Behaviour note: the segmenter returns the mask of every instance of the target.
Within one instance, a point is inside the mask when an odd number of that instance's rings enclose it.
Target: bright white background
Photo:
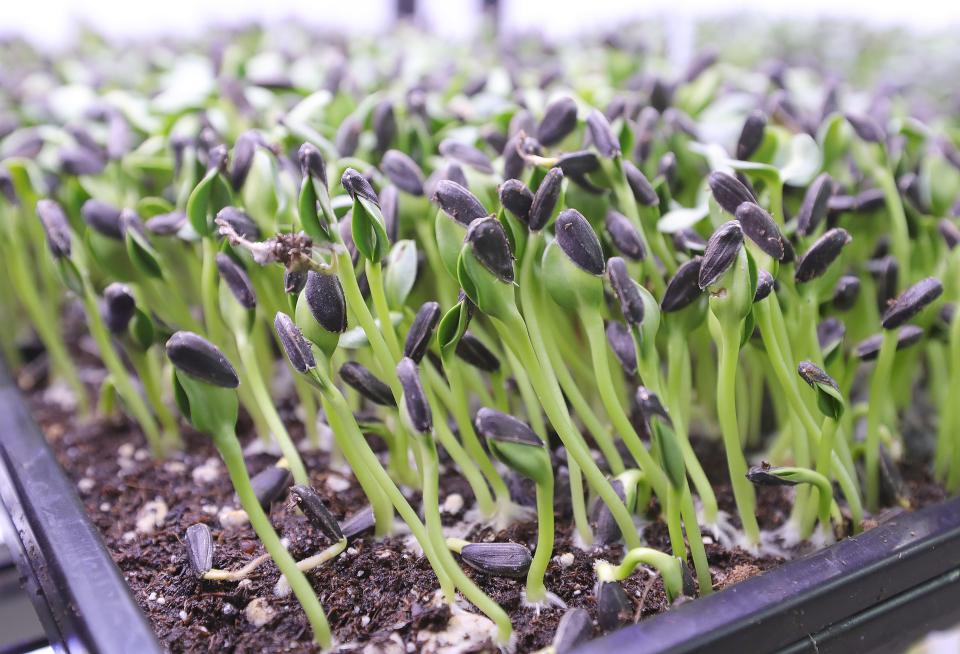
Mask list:
[[[196,33],[212,23],[272,22],[292,17],[304,23],[352,31],[377,32],[388,28],[392,19],[394,2],[386,0],[0,0],[0,35],[20,34],[39,44],[55,48],[68,43],[78,24],[86,23],[107,34],[120,37],[161,34]],[[883,26],[902,25],[925,31],[960,26],[960,2],[945,0],[757,0],[674,0],[655,2],[633,0],[502,0],[502,23],[505,28],[522,30],[539,29],[554,37],[602,27],[608,28],[636,16],[662,16],[680,20],[747,12],[776,17],[813,19],[826,16],[850,18]],[[420,18],[435,29],[454,37],[468,35],[477,27],[476,12],[480,0],[418,0]]]

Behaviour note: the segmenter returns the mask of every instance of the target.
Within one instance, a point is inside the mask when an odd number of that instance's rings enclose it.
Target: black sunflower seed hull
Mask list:
[[[278,312],[275,318],[274,326],[284,352],[294,369],[303,374],[309,370],[316,367],[315,359],[310,344],[291,318],[286,314]]]
[[[354,200],[358,198],[363,198],[379,206],[379,198],[367,178],[357,171],[351,168],[347,168],[341,178],[341,183],[343,187]]]
[[[585,271],[594,275],[602,275],[605,270],[605,262],[601,245],[595,231],[583,215],[575,209],[566,209],[558,216],[555,227],[555,233],[556,243],[572,262]]]
[[[678,311],[692,304],[702,295],[703,291],[699,284],[699,280],[702,261],[702,257],[697,256],[683,263],[670,280],[661,301],[661,310],[668,313]]]
[[[380,166],[386,176],[396,187],[405,192],[415,196],[423,196],[424,188],[423,174],[416,162],[406,154],[396,150],[388,150],[382,158]]]
[[[341,379],[349,386],[358,392],[367,399],[376,404],[384,406],[396,406],[395,399],[389,386],[378,378],[374,374],[361,364],[351,361],[343,364],[339,372]]]
[[[564,174],[561,168],[551,168],[546,175],[534,195],[528,216],[528,226],[533,231],[538,231],[544,228],[552,215],[560,196]]]
[[[806,191],[803,202],[796,218],[797,224],[797,232],[801,235],[811,234],[826,218],[829,210],[829,203],[833,193],[833,180],[827,173],[823,173],[814,180]]]
[[[44,199],[37,202],[36,211],[44,231],[50,252],[56,258],[69,257],[72,250],[72,237],[69,222],[61,206],[53,200]]]
[[[587,128],[594,145],[601,155],[607,158],[611,158],[620,154],[620,144],[609,122],[602,112],[595,109],[588,114],[586,121]]]
[[[518,179],[509,179],[501,185],[499,192],[499,196],[501,204],[504,208],[524,223],[528,225],[530,213],[534,200],[534,195],[526,185]]]
[[[485,438],[502,442],[513,443],[542,447],[544,443],[537,434],[523,421],[515,417],[484,406],[477,412],[474,422],[477,433]]]
[[[529,550],[523,545],[516,543],[469,543],[462,548],[460,555],[462,560],[475,569],[487,575],[504,577],[517,578],[525,576],[532,562],[532,557]]]
[[[514,279],[514,261],[509,242],[505,230],[499,221],[491,216],[474,221],[470,226],[465,237],[465,242],[471,246],[478,261],[490,272],[503,282],[512,283]]]
[[[630,276],[626,263],[622,258],[613,257],[608,261],[607,270],[608,278],[620,305],[621,311],[629,324],[640,325],[643,321],[645,308],[642,297],[636,283]]]
[[[439,322],[441,315],[440,305],[433,301],[428,301],[421,306],[416,315],[405,340],[403,351],[404,356],[410,358],[419,363],[427,351],[432,336]]]
[[[605,331],[608,342],[612,350],[621,366],[628,375],[633,376],[637,374],[637,364],[636,349],[630,328],[618,321],[612,321],[607,324]]]
[[[314,271],[310,271],[303,291],[312,315],[323,328],[330,332],[341,333],[347,330],[347,308],[342,286],[337,276],[330,274],[322,274]]]
[[[187,528],[185,536],[185,543],[188,563],[195,576],[200,577],[212,569],[214,548],[210,529],[206,524],[196,523]]]
[[[800,258],[796,263],[795,276],[796,283],[805,283],[822,276],[839,256],[843,248],[850,242],[851,238],[848,232],[841,228],[833,228],[824,233]]]
[[[936,278],[928,277],[911,286],[898,297],[882,316],[881,324],[884,329],[895,329],[906,323],[941,295],[943,291],[943,284]]]
[[[762,143],[764,138],[767,121],[766,114],[760,110],[754,110],[747,117],[738,139],[736,147],[736,158],[740,160],[748,160],[757,150]]]
[[[646,206],[654,206],[659,204],[659,197],[651,184],[644,174],[632,162],[624,160],[622,164],[628,185],[636,202],[641,205]]]
[[[738,221],[730,221],[720,226],[713,234],[708,241],[700,267],[698,279],[698,284],[701,289],[705,289],[717,281],[733,264],[743,244],[743,232]]]
[[[433,423],[432,411],[422,385],[417,364],[408,357],[403,357],[397,366],[396,371],[403,390],[403,400],[411,425],[416,432],[423,434],[429,433],[432,429]]]
[[[479,200],[468,190],[460,184],[451,180],[441,180],[436,184],[432,200],[449,216],[464,226],[468,226],[476,220],[486,217],[489,213]]]
[[[85,202],[81,209],[81,216],[87,225],[100,234],[116,240],[123,240],[124,234],[120,218],[121,210],[111,205],[96,199],[90,199]]]
[[[735,214],[740,223],[744,235],[752,241],[767,255],[777,260],[782,260],[785,254],[784,237],[772,216],[759,206],[750,202],[744,202],[737,209]]]
[[[756,203],[756,199],[747,187],[735,177],[722,171],[715,171],[708,176],[708,184],[715,199],[722,209],[731,215],[735,215],[739,206],[745,202]]]
[[[642,261],[646,255],[646,248],[642,236],[630,221],[622,214],[612,209],[608,209],[605,219],[605,227],[611,242],[618,251],[626,257],[634,261]]]
[[[129,287],[122,283],[114,282],[104,290],[104,321],[111,333],[118,334],[126,330],[136,311],[136,303],[133,295]]]
[[[258,502],[265,511],[269,511],[270,506],[283,498],[292,483],[292,475],[289,469],[276,466],[269,466],[251,478],[251,484]]]
[[[259,241],[261,237],[261,230],[255,221],[245,212],[233,206],[221,209],[217,214],[217,219],[226,222],[237,234],[246,239],[253,241]]]
[[[239,379],[235,369],[223,353],[214,345],[202,337],[194,333],[185,331],[178,331],[166,343],[167,355],[175,367],[180,371],[197,379],[213,385],[228,388],[236,388],[239,384]]]
[[[255,308],[257,301],[255,292],[251,281],[245,270],[228,255],[221,252],[216,255],[216,263],[221,279],[227,286],[235,298],[244,308],[251,310]]]
[[[577,105],[570,97],[561,97],[548,105],[541,121],[537,128],[536,138],[542,144],[549,147],[561,141],[575,129],[577,124]]]
[[[477,368],[486,372],[495,372],[499,370],[501,365],[499,358],[476,337],[471,332],[465,332],[456,346],[456,354],[464,361]]]
[[[326,188],[328,184],[326,168],[326,164],[322,154],[317,147],[309,143],[304,143],[300,148],[298,152],[298,161],[302,177],[310,177],[319,181]]]
[[[309,520],[313,526],[324,534],[332,541],[337,542],[344,538],[340,525],[330,512],[317,492],[312,488],[302,485],[296,485],[290,488],[290,492],[297,506]]]

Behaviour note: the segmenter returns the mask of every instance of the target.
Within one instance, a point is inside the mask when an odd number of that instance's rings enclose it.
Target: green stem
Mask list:
[[[213,238],[203,238],[202,243],[202,259],[200,289],[206,335],[213,343],[221,348],[229,358],[236,349],[235,340],[229,335],[221,317],[219,302],[218,270],[216,266],[217,244]],[[258,403],[253,398],[243,371],[239,371],[241,382],[238,388],[238,394],[241,402],[249,414],[262,441],[268,444],[270,429]]]
[[[368,447],[348,407],[344,410],[345,403],[337,390],[332,388],[322,390],[322,399],[328,422],[334,437],[347,462],[360,484],[373,509],[375,520],[375,535],[379,537],[389,535],[392,530],[393,508],[391,501],[386,492],[371,470],[362,453],[363,449]]]
[[[891,249],[902,269],[901,283],[908,284],[912,283],[911,264],[911,245],[906,216],[898,187],[892,173],[885,166],[877,165],[872,168],[870,172],[876,184],[883,192],[890,222]]]
[[[398,339],[391,319],[389,306],[386,298],[383,281],[381,264],[366,260],[365,266],[366,274],[375,310],[381,326],[381,332],[394,362],[398,362],[401,357],[401,351]]]
[[[503,362],[500,367],[491,374],[491,384],[493,388],[494,400],[494,404],[496,409],[504,413],[510,413],[510,405],[507,397],[505,385],[506,385],[506,380],[504,372]]]
[[[453,561],[452,556],[446,546],[439,510],[438,469],[438,462],[435,444],[431,436],[425,435],[418,439],[418,444],[421,451],[422,469],[422,490],[423,494],[422,505],[427,527],[426,531],[435,552]],[[452,568],[448,569],[464,596],[497,625],[499,639],[501,643],[509,642],[512,632],[512,625],[506,612],[468,578],[454,560]]]
[[[441,353],[443,366],[450,389],[445,388],[442,378],[429,362],[425,366],[433,388],[442,389],[437,392],[453,416],[466,450],[489,484],[499,504],[510,503],[510,495],[508,487],[498,472],[481,444],[474,428],[470,413],[469,402],[460,369],[460,362],[456,361],[451,348]],[[442,392],[448,390],[446,394]]]
[[[960,432],[956,429],[957,421],[957,398],[960,398],[960,311],[955,311],[950,326],[948,347],[947,386],[941,406],[936,459],[939,464],[936,469],[941,470],[941,478],[948,478],[948,487],[953,493],[960,485]]]
[[[390,388],[398,407],[402,400],[402,388],[396,374],[395,368],[400,356],[394,357],[373,317],[368,308],[359,287],[349,252],[340,241],[337,248],[337,273],[342,285],[348,305],[364,332],[371,346],[381,377]],[[402,455],[400,460],[391,463],[403,481],[416,477],[410,467],[407,454],[409,450],[408,436],[405,428],[401,426],[395,431],[396,448]],[[384,328],[393,328],[388,318]]]
[[[546,588],[544,584],[544,576],[552,554],[554,545],[554,507],[553,503],[554,495],[553,481],[552,477],[545,482],[537,485],[536,489],[538,524],[538,537],[537,544],[533,559],[527,575],[526,584],[526,597],[529,602],[536,603],[541,602],[546,596]]]
[[[89,395],[68,352],[64,339],[58,330],[60,322],[52,312],[48,313],[32,285],[20,247],[12,243],[10,247],[4,248],[9,278],[18,298],[29,318],[49,357],[52,369],[67,383],[73,392],[77,403],[78,412],[85,417],[90,412],[90,402]]]
[[[816,472],[829,480],[830,476],[830,468],[836,433],[838,425],[837,421],[827,416],[823,422],[821,429],[821,436],[816,459]],[[813,530],[813,521],[818,515],[809,507],[801,524],[801,534],[802,538],[808,538]],[[823,501],[823,491],[820,490],[820,505]],[[832,502],[832,490],[830,499]]]
[[[306,577],[298,568],[295,560],[283,545],[258,501],[253,491],[240,446],[232,427],[228,426],[223,429],[221,433],[213,435],[213,440],[223,459],[240,502],[248,516],[252,527],[290,586],[303,608],[312,627],[314,639],[324,649],[330,649],[332,638],[326,616],[314,591]]]
[[[179,293],[171,293],[168,287],[164,287],[159,280],[148,278],[138,285],[143,291],[147,297],[150,308],[155,311],[166,320],[182,329],[198,332],[202,332],[202,325],[190,312],[189,308],[184,301]],[[170,280],[166,280],[168,285]]]
[[[617,475],[625,470],[624,463],[609,431],[602,423],[580,391],[580,387],[573,379],[568,368],[558,350],[553,333],[549,330],[544,330],[543,336],[553,370],[563,391],[577,415],[587,430],[593,437],[603,455],[612,474]]]
[[[638,565],[642,564],[650,566],[656,569],[663,579],[668,598],[671,601],[682,594],[683,584],[680,563],[677,558],[663,552],[646,547],[636,547],[629,550],[619,565],[602,562],[596,565],[597,577],[604,582],[621,581],[629,577]]]
[[[718,508],[716,496],[703,468],[691,445],[688,431],[690,359],[687,341],[688,334],[679,329],[671,329],[668,333],[668,379],[667,384],[668,392],[664,398],[670,407],[670,413],[676,435],[682,451],[687,473],[692,481],[703,506],[704,519],[709,524],[713,524],[716,519]]]
[[[628,547],[639,547],[640,539],[629,513],[621,500],[591,457],[588,448],[572,422],[563,401],[558,383],[549,368],[541,367],[550,360],[543,350],[539,356],[532,343],[524,321],[517,311],[505,317],[506,321],[494,319],[494,324],[503,341],[512,349],[529,375],[532,384],[547,416],[564,445],[573,457],[586,477],[588,484],[607,505],[619,527]]]
[[[745,534],[750,544],[756,546],[759,542],[759,528],[755,513],[756,504],[754,488],[746,478],[747,466],[740,444],[739,429],[737,424],[735,391],[740,338],[740,328],[739,321],[719,320],[720,350],[719,376],[717,390],[717,408],[734,496]]]
[[[182,445],[182,441],[178,423],[174,415],[169,409],[163,399],[159,373],[156,360],[151,355],[149,351],[142,351],[130,346],[127,350],[131,362],[139,377],[148,401],[163,428],[163,437],[165,442],[174,448],[178,448]]]
[[[470,485],[476,499],[479,510],[483,516],[488,517],[494,514],[496,510],[496,505],[481,472],[468,453],[459,443],[447,424],[446,419],[446,413],[441,408],[436,389],[443,381],[437,379],[438,375],[434,376],[427,374],[425,378],[428,397],[433,413],[438,418],[435,422],[435,430],[440,443],[446,450]],[[432,367],[427,363],[420,369],[429,371]],[[506,499],[509,501],[509,492]]]
[[[536,393],[522,364],[512,350],[508,347],[506,351],[506,355],[509,362],[525,408],[527,420],[534,432],[539,435],[543,441],[547,443],[548,435],[542,410],[538,401]]]
[[[154,417],[149,410],[140,394],[136,391],[128,373],[116,351],[110,336],[101,318],[96,297],[88,281],[83,279],[84,304],[87,315],[89,329],[97,344],[104,365],[113,378],[115,387],[131,415],[139,424],[155,456],[162,459],[165,455],[164,441]]]
[[[437,248],[435,232],[429,220],[422,219],[418,216],[413,219],[419,244],[421,244],[425,252],[431,271],[439,271],[431,277],[436,285],[437,295],[442,306],[448,306],[456,302],[457,291],[450,276],[441,272],[445,270]],[[426,216],[429,212],[429,204],[424,211]]]
[[[759,330],[771,364],[780,386],[793,412],[799,419],[812,442],[819,448],[819,428],[799,392],[797,379],[787,368],[783,358],[775,354],[782,351],[777,342],[778,333],[773,324],[774,309],[776,304],[772,296],[754,305]],[[857,485],[838,454],[833,452],[831,467],[834,475],[841,487],[850,509],[853,519],[855,533],[859,531],[863,516],[863,510]],[[845,445],[844,439],[837,439],[835,444],[839,450],[841,443]]]
[[[712,579],[706,552],[699,526],[696,510],[687,484],[682,497],[681,510],[683,518],[683,523],[695,568],[701,596],[712,594]]]
[[[287,461],[296,484],[309,485],[310,479],[299,453],[279,415],[274,405],[268,389],[264,384],[257,357],[247,334],[239,331],[236,336],[236,343],[241,365],[245,370],[250,390],[283,454]]]
[[[611,373],[602,319],[597,313],[587,311],[581,317],[588,340],[597,383],[602,403],[609,418],[620,435],[639,467],[651,484],[659,498],[666,500],[669,496],[669,482],[664,472],[647,450],[618,400],[611,382]]]
[[[575,527],[585,547],[593,544],[593,537],[586,509],[586,503],[581,470],[569,452],[565,450],[566,461],[568,470],[573,518]]]
[[[620,209],[638,231],[643,242],[649,246],[651,252],[656,253],[658,257],[664,257],[664,265],[670,259],[669,253],[657,252],[662,249],[660,245],[653,242],[646,236],[646,231],[638,212],[635,200],[627,182],[625,172],[619,162],[608,165],[607,160],[603,160],[605,170],[608,174],[617,204]],[[642,263],[657,296],[661,297],[665,288],[665,283],[661,274],[657,267],[653,256],[647,256]]]
[[[879,508],[879,467],[880,423],[887,399],[886,390],[894,360],[898,341],[898,330],[886,328],[883,332],[883,337],[876,365],[871,377],[869,402],[867,418],[867,432],[865,444],[866,490],[867,505],[870,510],[876,512]]]
[[[399,381],[396,376],[395,367],[400,357],[394,358],[388,346],[380,329],[366,304],[358,284],[351,257],[345,246],[337,248],[337,274],[341,281],[348,307],[354,315],[364,332],[371,346],[381,376],[390,387],[398,403],[402,390]]]
[[[682,492],[671,484],[670,486],[664,509],[673,555],[682,560],[686,560],[686,549],[684,541],[681,517],[681,504]]]

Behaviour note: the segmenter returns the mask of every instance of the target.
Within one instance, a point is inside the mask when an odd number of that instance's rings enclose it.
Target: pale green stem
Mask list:
[[[639,536],[628,511],[612,487],[591,457],[582,436],[578,433],[564,405],[560,388],[550,369],[541,367],[550,360],[544,350],[538,355],[531,341],[524,322],[518,311],[504,317],[506,321],[494,319],[494,324],[501,337],[514,352],[527,372],[546,414],[561,440],[582,470],[589,485],[607,505],[619,527],[628,547],[639,546]]]
[[[448,571],[465,597],[497,625],[499,642],[509,643],[512,632],[512,625],[506,612],[467,577],[453,559],[445,543],[439,510],[438,471],[437,451],[431,435],[427,434],[419,437],[417,443],[421,449],[422,473],[422,490],[423,494],[422,505],[427,527],[426,532],[436,553],[453,561],[453,565]]]
[[[586,504],[581,471],[573,457],[565,450],[566,461],[568,470],[574,524],[585,546],[593,544],[593,537],[586,509]]]
[[[597,313],[587,312],[581,316],[588,339],[597,384],[606,413],[623,440],[637,464],[653,487],[659,498],[665,501],[669,496],[669,482],[664,472],[647,450],[618,400],[610,382],[611,373],[602,319]]]
[[[533,559],[527,575],[526,584],[526,597],[529,602],[538,603],[546,597],[546,588],[544,584],[544,576],[552,555],[554,544],[554,510],[553,501],[554,497],[552,476],[547,482],[537,484],[536,490],[538,523],[538,537],[537,544]]]
[[[703,506],[704,520],[709,524],[715,523],[718,510],[716,496],[703,468],[690,443],[688,428],[689,400],[690,357],[686,339],[688,335],[679,329],[673,329],[668,331],[668,379],[667,384],[668,392],[664,399],[670,407],[670,413],[676,435],[683,454],[686,471],[692,481]]]
[[[754,305],[759,329],[772,367],[782,390],[794,414],[799,418],[811,441],[819,448],[820,429],[799,392],[796,376],[788,369],[783,358],[774,354],[782,350],[777,343],[778,333],[773,324],[774,309],[777,305],[772,296]],[[834,476],[840,485],[851,511],[854,524],[854,533],[858,533],[863,517],[863,510],[857,486],[839,455],[835,451],[832,455],[832,468]],[[839,446],[842,439],[837,439],[835,445]]]
[[[663,579],[670,602],[682,594],[683,586],[680,560],[673,556],[648,547],[635,547],[628,550],[619,566],[602,561],[598,561],[595,567],[598,578],[604,582],[622,581],[629,577],[640,564],[647,565],[656,569]]]
[[[390,312],[384,289],[381,264],[367,261],[365,265],[366,274],[375,310],[381,326],[381,332],[394,362],[398,362],[401,356],[401,351],[398,339],[391,319]]]
[[[871,377],[869,403],[867,418],[867,431],[865,445],[866,495],[868,508],[875,513],[879,508],[879,463],[880,429],[881,418],[887,398],[887,389],[898,343],[898,329],[885,329],[876,365]]]
[[[160,378],[156,360],[148,351],[141,351],[134,347],[129,347],[127,350],[130,360],[140,379],[146,396],[152,407],[154,412],[163,428],[163,437],[166,443],[175,448],[179,448],[183,444],[177,420],[164,401],[160,383]]]
[[[163,437],[154,418],[141,396],[136,390],[126,369],[116,351],[114,345],[101,317],[96,297],[88,280],[83,280],[84,305],[86,310],[89,330],[96,342],[104,365],[112,377],[116,389],[127,409],[140,426],[155,456],[162,459],[165,455],[165,446]]]
[[[735,391],[740,338],[740,321],[719,321],[720,349],[719,376],[717,390],[717,408],[734,496],[745,534],[751,545],[759,544],[759,528],[755,514],[756,502],[753,486],[746,478],[747,466],[740,444],[739,428],[737,423]]]
[[[305,612],[313,630],[314,640],[324,649],[329,649],[332,643],[330,630],[325,613],[313,589],[303,573],[297,567],[295,560],[283,545],[256,497],[252,487],[240,446],[232,427],[226,427],[221,433],[212,435],[215,444],[223,459],[240,502],[249,519],[251,525],[267,551],[285,577]]]
[[[236,343],[241,365],[247,373],[246,378],[248,382],[250,391],[259,406],[269,428],[288,464],[296,484],[309,485],[310,479],[299,453],[278,413],[267,388],[264,384],[256,354],[246,333],[238,332],[236,336]]]

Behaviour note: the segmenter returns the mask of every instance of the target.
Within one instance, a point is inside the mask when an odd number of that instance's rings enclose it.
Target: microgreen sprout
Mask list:
[[[651,548],[641,547],[628,550],[620,564],[616,565],[600,560],[595,563],[594,569],[598,579],[602,583],[621,581],[629,577],[638,565],[647,565],[657,570],[662,577],[667,594],[668,599],[672,602],[682,595],[690,595],[694,593],[693,582],[683,561],[670,555]]]
[[[311,586],[279,539],[254,492],[235,431],[238,409],[236,390],[239,380],[236,371],[220,350],[199,335],[188,332],[177,332],[166,343],[167,354],[175,368],[175,388],[179,405],[186,418],[199,430],[212,438],[225,463],[235,490],[251,524],[273,560],[286,577],[309,619],[316,641],[327,649],[331,643],[331,634],[325,614]]]

